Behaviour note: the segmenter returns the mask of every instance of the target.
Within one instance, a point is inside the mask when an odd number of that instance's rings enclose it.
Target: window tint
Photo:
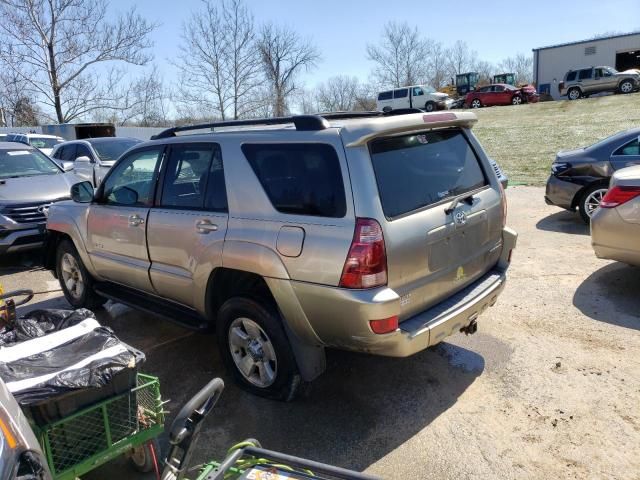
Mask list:
[[[383,92],[379,93],[378,98],[378,100],[388,100],[392,99],[392,96],[393,92],[391,91],[385,91],[387,92]]]
[[[370,145],[371,156],[383,209],[386,216],[392,218],[487,185],[487,181],[474,152],[460,130],[442,130],[375,140]]]
[[[413,90],[413,96],[422,96],[424,93],[422,89],[423,88],[418,87],[414,87]]]
[[[496,92],[502,92],[506,89],[502,86],[500,85],[496,85],[493,87],[493,91]]]
[[[571,81],[575,81],[577,73],[576,71],[572,71],[567,74],[566,81],[571,82]]]
[[[86,145],[81,144],[77,144],[76,147],[76,151],[74,159],[75,158],[79,158],[77,157],[85,156],[92,160],[92,156],[91,153]]]
[[[329,217],[343,217],[346,212],[346,202],[343,181],[338,157],[333,147],[326,144],[249,144],[243,145],[242,149],[257,177],[274,207],[282,213]]]
[[[479,89],[478,90],[479,92],[484,93],[492,91],[490,86],[486,86]]]
[[[614,153],[614,155],[629,155],[640,156],[640,144],[637,138],[617,149]]]
[[[588,79],[592,78],[592,69],[584,69],[579,71],[578,79],[581,80]]]
[[[226,210],[226,196],[220,151],[218,144],[184,144],[172,146],[169,156],[163,187],[161,205],[165,207],[191,208],[200,209],[205,208],[213,210]]]
[[[406,89],[399,89],[394,91],[394,98],[406,98],[408,95],[408,89],[404,88]]]
[[[58,158],[65,161],[74,161],[76,157],[76,145],[78,144],[73,143],[75,144],[69,144],[62,147],[62,153],[59,154]]]
[[[162,151],[162,147],[134,152],[117,164],[104,181],[104,193],[105,203],[110,204],[140,206],[151,206],[153,201],[155,181],[157,175],[158,161]]]

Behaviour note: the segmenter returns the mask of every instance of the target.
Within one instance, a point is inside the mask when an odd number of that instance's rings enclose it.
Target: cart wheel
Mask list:
[[[159,464],[160,460],[160,447],[157,439],[153,439],[132,449],[130,456],[130,459],[132,464],[135,469],[142,473],[147,473],[154,470],[156,463],[158,463],[158,468],[160,471],[161,467]]]

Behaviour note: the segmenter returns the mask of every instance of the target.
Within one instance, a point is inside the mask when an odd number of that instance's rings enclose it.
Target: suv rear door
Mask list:
[[[196,295],[203,293],[194,284],[196,278],[205,283],[210,272],[222,264],[222,253],[228,220],[226,190],[220,146],[216,143],[180,143],[169,146],[166,166],[162,175],[161,194],[156,207],[150,210],[148,226],[148,247],[151,264],[150,277],[154,288],[159,295],[191,307],[196,307]]]
[[[150,208],[153,203],[157,178],[164,149],[164,146],[153,146],[131,152],[119,162],[105,179],[99,191],[100,200],[89,207],[87,233],[87,248],[93,265],[100,276],[108,280],[143,291],[154,292],[149,277],[149,257],[147,249],[147,220]]]
[[[503,216],[500,188],[486,158],[477,154],[481,149],[469,132],[456,128],[450,128],[376,139],[370,142],[369,148],[383,214],[381,219],[387,252],[388,268],[388,285],[402,297],[401,321],[426,309],[465,287],[490,270],[497,262],[501,252]]]
[[[577,80],[578,84],[581,85],[583,92],[587,93],[596,90],[598,90],[596,82],[593,74],[594,68],[590,68],[588,69],[582,69],[578,71]]]

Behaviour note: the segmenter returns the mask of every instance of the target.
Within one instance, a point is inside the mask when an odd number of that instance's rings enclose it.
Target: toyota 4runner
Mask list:
[[[394,357],[406,357],[438,343],[455,332],[474,333],[478,316],[496,301],[505,284],[505,277],[517,234],[505,226],[507,200],[491,163],[470,129],[477,119],[473,113],[421,113],[401,114],[372,112],[358,114],[302,115],[287,118],[231,122],[172,128],[129,150],[115,165],[95,192],[89,182],[73,185],[71,201],[53,205],[50,211],[47,263],[59,280],[67,300],[75,307],[98,307],[110,298],[198,328],[214,328],[224,360],[242,387],[270,398],[291,399],[300,383],[309,382],[325,370],[325,346]]]

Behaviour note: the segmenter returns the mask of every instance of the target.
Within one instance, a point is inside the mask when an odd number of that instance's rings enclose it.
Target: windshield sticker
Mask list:
[[[30,152],[28,151],[20,150],[16,150],[14,151],[7,151],[6,153],[11,156],[24,155],[29,155]]]

